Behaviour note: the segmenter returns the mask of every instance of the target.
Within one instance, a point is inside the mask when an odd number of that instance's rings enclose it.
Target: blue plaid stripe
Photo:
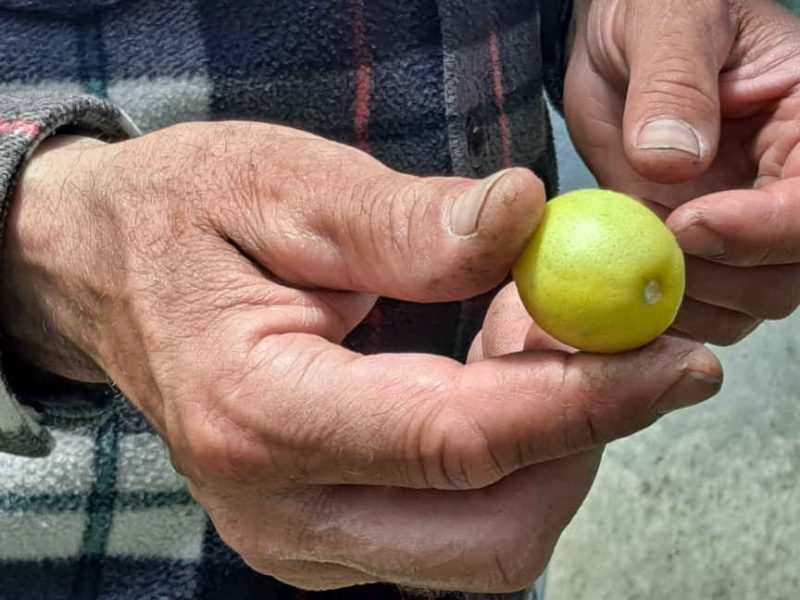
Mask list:
[[[83,544],[80,555],[78,572],[73,583],[73,595],[77,597],[93,597],[97,595],[102,559],[105,554],[111,522],[115,508],[116,494],[116,464],[119,435],[116,419],[112,417],[102,425],[97,433],[95,457],[95,479],[93,487],[87,499],[86,507],[88,522],[84,533]]]
[[[103,40],[107,57],[108,72],[111,80],[168,77],[174,79],[186,76],[195,76],[205,72],[207,61],[206,45],[201,34],[201,15],[195,0],[139,0],[135,2],[123,2],[103,19]],[[218,4],[217,13],[225,10]]]
[[[86,494],[75,493],[57,494],[34,494],[0,493],[0,511],[20,510],[29,513],[45,513],[50,514],[67,511],[88,510],[90,501]],[[187,490],[166,492],[135,492],[124,494],[116,494],[113,503],[114,509],[125,510],[140,510],[153,507],[185,506],[193,502],[192,497]]]
[[[59,20],[49,19],[37,14],[21,14],[16,11],[0,9],[0,66],[0,77],[2,81],[18,83],[52,81],[75,81],[79,70],[79,60],[78,47],[73,24]],[[35,68],[32,68],[31,57],[35,57]]]
[[[198,10],[208,63],[208,74],[213,83],[212,112],[217,118],[249,118],[299,126],[343,142],[353,142],[351,111],[354,98],[354,50],[352,45],[348,0],[297,3],[293,0],[276,0],[256,3],[245,0],[230,0],[221,11],[218,1],[212,0],[198,0]]]
[[[107,98],[107,64],[103,34],[103,18],[99,15],[87,18],[75,24],[75,32],[77,41],[78,69],[78,77],[85,93],[101,98]]]

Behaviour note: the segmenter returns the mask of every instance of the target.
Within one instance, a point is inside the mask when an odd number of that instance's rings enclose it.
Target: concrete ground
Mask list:
[[[719,397],[701,406],[668,416],[649,430],[609,446],[595,486],[586,503],[563,536],[550,569],[547,600],[800,600],[800,313],[785,321],[766,324],[737,347],[716,350],[726,370],[726,383]],[[562,164],[562,190],[586,186],[594,183],[567,141],[562,122],[555,125]]]

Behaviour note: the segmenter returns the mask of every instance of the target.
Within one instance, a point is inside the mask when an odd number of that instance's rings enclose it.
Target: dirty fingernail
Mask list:
[[[699,135],[694,128],[682,120],[670,118],[661,118],[646,123],[641,129],[637,138],[636,147],[643,150],[674,150],[689,154],[696,159],[702,159],[702,146]]]
[[[702,372],[685,368],[680,379],[674,384],[659,398],[654,407],[655,411],[661,415],[697,404],[714,396],[720,391],[722,384],[722,378]]]
[[[454,235],[462,237],[472,235],[477,231],[481,212],[496,185],[509,173],[511,169],[506,169],[476,183],[454,202],[451,208],[450,221],[450,229]]]

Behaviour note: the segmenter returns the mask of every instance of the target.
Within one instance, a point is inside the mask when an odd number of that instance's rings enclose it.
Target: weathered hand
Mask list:
[[[772,0],[580,0],[576,10],[576,31],[565,95],[566,115],[576,146],[603,185],[636,195],[662,215],[676,234],[688,257],[686,301],[673,327],[700,340],[724,345],[738,341],[765,319],[781,319],[794,311],[800,300],[800,20]]]
[[[338,345],[381,295],[418,302],[457,300],[494,288],[504,277],[543,213],[543,185],[529,172],[518,168],[483,182],[452,178],[422,179],[396,173],[360,152],[289,128],[238,123],[182,125],[116,145],[56,138],[26,167],[13,205],[4,260],[1,321],[21,352],[50,370],[81,379],[112,378],[161,433],[196,498],[207,509],[224,540],[257,570],[304,588],[332,588],[379,580],[433,588],[498,591],[524,588],[540,574],[559,535],[587,491],[598,460],[597,446],[650,424],[663,412],[702,400],[719,389],[720,367],[713,355],[694,342],[666,338],[637,353],[605,357],[497,346],[466,366],[445,358],[420,354],[360,355]]]

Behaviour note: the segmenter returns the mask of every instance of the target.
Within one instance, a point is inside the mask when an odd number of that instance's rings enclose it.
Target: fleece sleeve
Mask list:
[[[554,106],[561,112],[563,106],[563,97],[564,81],[568,64],[570,36],[573,8],[573,0],[540,0],[541,26],[541,37],[544,83],[547,92]]]

